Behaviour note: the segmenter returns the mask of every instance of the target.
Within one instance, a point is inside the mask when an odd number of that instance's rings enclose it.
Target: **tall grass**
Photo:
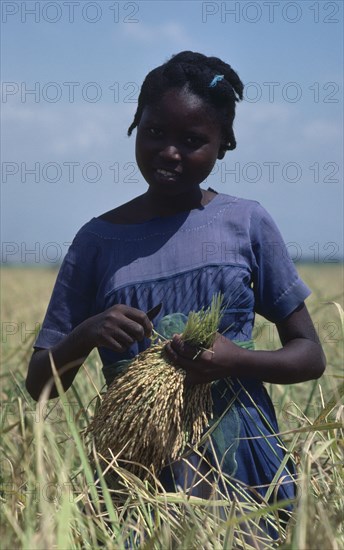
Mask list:
[[[343,404],[344,383],[342,370],[343,328],[341,297],[334,291],[335,283],[321,278],[318,273],[316,280],[309,282],[315,293],[309,304],[329,362],[326,374],[319,380],[291,386],[267,385],[275,406],[284,443],[298,464],[298,494],[293,515],[286,529],[279,524],[279,540],[273,541],[262,529],[262,519],[277,526],[277,504],[258,504],[252,500],[230,500],[218,490],[210,500],[206,501],[180,493],[165,493],[153,475],[143,482],[126,470],[119,457],[114,456],[104,467],[94,453],[97,474],[89,461],[90,447],[86,447],[81,434],[93,417],[97,401],[94,397],[103,384],[97,353],[91,354],[72,388],[57,400],[34,403],[24,390],[24,378],[34,335],[18,343],[18,333],[3,343],[1,439],[1,505],[2,509],[1,544],[2,549],[22,548],[27,549],[123,549],[127,548],[160,549],[189,549],[272,548],[279,545],[284,549],[340,549],[344,547]],[[4,306],[8,320],[19,325],[25,317],[33,322],[27,302],[12,295]],[[257,319],[256,343],[260,348],[278,347],[279,343],[271,329],[263,320]],[[104,468],[117,474],[117,483],[107,486],[104,478]],[[338,267],[333,273],[333,282],[337,276]],[[221,478],[221,470],[218,466],[216,474]],[[268,493],[274,494],[273,483]],[[308,279],[314,276],[309,270]]]

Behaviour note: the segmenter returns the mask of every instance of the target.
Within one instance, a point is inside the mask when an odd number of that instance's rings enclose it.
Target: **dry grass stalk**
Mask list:
[[[97,451],[104,457],[109,457],[109,449],[122,460],[128,461],[124,467],[140,476],[145,476],[144,470],[137,465],[144,465],[157,476],[166,464],[181,457],[187,445],[197,445],[204,430],[208,425],[212,409],[211,384],[196,385],[191,387],[185,385],[185,371],[174,367],[169,360],[164,349],[166,344],[160,341],[138,355],[121,374],[117,376],[109,388],[94,419],[87,432],[93,435]],[[187,341],[199,347],[210,347],[213,343],[222,313],[222,295],[215,295],[210,307],[199,312],[190,312],[186,326],[182,336]]]

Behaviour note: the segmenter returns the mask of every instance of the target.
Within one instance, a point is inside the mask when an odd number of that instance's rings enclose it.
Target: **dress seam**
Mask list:
[[[172,235],[177,232],[173,229],[164,232],[160,232],[162,231],[151,233],[142,237],[131,238],[120,236],[107,236],[100,234],[96,231],[92,229],[85,229],[84,232],[95,236],[102,240],[128,242],[138,242],[143,241],[154,238],[158,236]],[[217,219],[227,210],[228,210],[231,205],[230,203],[219,210],[207,223],[200,225],[194,227],[188,228],[179,227],[177,231],[185,233],[190,233],[202,229],[211,225]]]
[[[299,277],[298,276],[296,279],[287,289],[283,291],[273,303],[274,306],[277,305],[284,296],[289,293],[292,288],[300,281]]]
[[[140,279],[141,280],[134,281],[129,284],[126,282],[104,294],[104,298],[106,298],[110,295],[119,290],[126,287],[133,287],[136,285],[141,284],[139,285],[150,283],[148,284],[153,284],[157,282],[174,279],[182,275],[189,274],[195,271],[199,272],[202,268],[204,271],[208,268],[217,268],[230,267],[242,269],[250,273],[248,267],[243,264],[224,263],[222,264],[213,264],[201,265],[195,268],[189,270],[181,271],[180,272],[162,276],[157,278],[144,280]]]

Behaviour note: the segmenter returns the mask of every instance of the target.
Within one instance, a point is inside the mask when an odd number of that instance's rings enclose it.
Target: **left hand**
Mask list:
[[[177,366],[186,371],[186,382],[190,384],[203,384],[231,376],[237,376],[240,359],[240,355],[243,350],[221,334],[217,333],[215,341],[211,349],[199,352],[197,348],[191,346],[183,341],[180,335],[174,335],[171,341],[166,344],[165,349],[170,360]]]

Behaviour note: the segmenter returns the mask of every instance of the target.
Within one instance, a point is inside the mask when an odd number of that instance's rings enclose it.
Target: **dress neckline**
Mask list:
[[[217,193],[213,198],[213,199],[203,206],[179,212],[175,214],[168,216],[158,216],[142,222],[134,223],[113,223],[107,220],[101,219],[100,217],[96,217],[92,218],[92,221],[96,221],[97,223],[104,224],[108,227],[121,228],[128,228],[149,227],[149,225],[164,224],[168,224],[178,220],[179,219],[185,219],[190,217],[194,217],[200,215],[206,211],[210,211],[219,201],[223,194]]]

